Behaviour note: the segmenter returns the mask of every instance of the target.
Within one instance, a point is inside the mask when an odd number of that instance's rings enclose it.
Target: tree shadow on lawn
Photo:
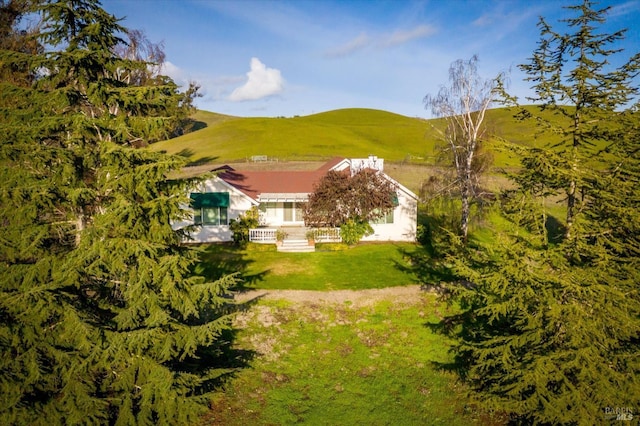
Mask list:
[[[220,157],[205,156],[194,160],[191,160],[195,154],[194,150],[186,148],[176,153],[176,155],[184,158],[190,160],[186,165],[190,167],[208,164],[212,163]]]
[[[420,245],[413,249],[409,249],[402,247],[398,248],[404,262],[394,261],[395,268],[402,272],[413,276],[415,281],[425,290],[440,290],[442,282],[449,282],[455,278],[451,271],[441,258],[435,257],[431,254],[430,250]]]
[[[269,270],[254,274],[247,274],[246,272],[249,266],[254,261],[247,258],[243,247],[230,243],[218,243],[216,244],[209,244],[200,246],[200,262],[194,271],[208,280],[214,281],[231,274],[238,274],[240,279],[237,285],[230,290],[238,292],[250,291],[255,283],[263,281]]]
[[[445,260],[455,245],[452,240],[453,234],[447,230],[450,226],[448,217],[441,215],[423,215],[419,217],[417,240],[418,244],[414,249],[398,248],[405,263],[395,262],[396,268],[405,273],[412,275],[423,288],[429,290],[440,290],[443,282],[451,282],[456,278]]]
[[[486,331],[498,336],[508,326],[507,322],[490,324],[486,318],[479,318],[472,308],[461,312],[447,315],[439,321],[430,321],[423,324],[436,334],[458,342],[480,342],[481,338],[477,337]],[[429,362],[435,370],[454,374],[469,390],[470,394],[483,392],[481,385],[476,378],[470,377],[471,367],[477,363],[472,352],[454,344],[448,349],[452,359],[447,362],[433,361]],[[523,422],[503,411],[488,410],[477,399],[471,398],[464,408],[484,425],[495,425],[530,424],[527,420]]]
[[[258,354],[257,351],[238,348],[235,344],[240,329],[233,325],[231,327],[221,330],[218,338],[209,346],[198,348],[194,356],[176,362],[171,366],[177,370],[207,377],[205,381],[199,385],[199,392],[210,392],[220,389],[225,383],[234,378],[239,371],[251,367],[251,363]],[[230,275],[236,274],[240,276],[237,285],[230,289],[233,293],[247,291],[247,285],[263,280],[267,272],[251,275],[242,274],[253,261],[246,258],[243,248],[232,244],[208,244],[197,246],[200,263],[193,269],[193,274],[204,277],[208,281],[216,281]],[[222,316],[239,314],[248,311],[253,306],[258,303],[262,296],[243,302],[237,302],[229,295],[229,303],[224,304],[222,308],[213,308],[206,310],[198,317],[192,319],[190,325],[195,326],[203,325]]]

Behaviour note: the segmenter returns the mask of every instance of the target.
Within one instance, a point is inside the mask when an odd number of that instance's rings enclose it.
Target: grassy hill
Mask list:
[[[372,153],[390,162],[409,161],[420,164],[432,164],[434,160],[434,147],[440,137],[435,129],[442,125],[442,120],[429,120],[408,117],[384,111],[368,109],[342,109],[302,117],[284,118],[239,118],[199,110],[194,116],[198,130],[188,134],[152,145],[152,149],[183,155],[193,164],[221,163],[245,161],[253,155],[265,155],[284,161],[302,160],[307,161],[320,161],[334,156],[363,157]],[[486,123],[499,136],[518,143],[532,143],[535,130],[532,123],[523,123],[513,120],[511,111],[504,109],[496,109],[488,112]],[[508,158],[505,153],[496,152],[496,166],[508,166],[518,164],[515,160]]]

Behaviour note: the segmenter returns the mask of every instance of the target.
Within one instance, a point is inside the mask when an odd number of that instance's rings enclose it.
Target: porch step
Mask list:
[[[315,252],[315,245],[309,245],[307,240],[299,240],[285,239],[282,244],[283,245],[278,246],[277,250],[281,252]]]

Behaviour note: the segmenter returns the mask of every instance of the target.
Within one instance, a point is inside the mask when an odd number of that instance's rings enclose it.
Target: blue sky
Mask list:
[[[355,107],[381,109],[412,117],[430,117],[422,102],[425,95],[436,93],[440,85],[448,84],[448,66],[457,59],[468,59],[476,53],[479,58],[479,73],[487,79],[505,71],[510,71],[510,92],[524,101],[529,86],[518,67],[530,57],[539,39],[537,25],[539,15],[555,26],[568,13],[560,7],[576,3],[562,0],[420,0],[412,1],[308,0],[286,1],[262,0],[102,0],[103,8],[117,17],[124,18],[122,25],[143,31],[152,42],[163,42],[167,61],[164,71],[180,84],[196,81],[201,85],[203,96],[196,101],[199,109],[237,116],[282,116],[307,115],[334,109]],[[640,0],[602,0],[597,7],[613,6],[604,31],[628,28],[627,37],[618,47],[626,48],[621,58],[627,58],[640,50]]]

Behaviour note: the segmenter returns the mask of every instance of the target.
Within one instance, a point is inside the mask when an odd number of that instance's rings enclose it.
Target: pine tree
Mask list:
[[[610,67],[611,56],[621,52],[613,46],[615,42],[623,38],[626,30],[622,30],[611,33],[599,33],[598,28],[605,20],[609,8],[595,9],[592,1],[585,1],[578,5],[566,7],[577,16],[562,21],[571,33],[556,32],[542,17],[539,23],[542,38],[529,63],[519,66],[528,76],[525,80],[533,83],[534,96],[527,99],[539,105],[540,113],[534,116],[540,126],[542,140],[548,142],[529,153],[524,160],[524,167],[528,172],[521,175],[518,182],[525,187],[528,182],[543,183],[547,190],[564,193],[566,197],[566,227],[565,238],[570,240],[574,232],[580,234],[580,229],[574,230],[576,216],[582,211],[590,196],[590,183],[598,178],[596,170],[604,170],[602,151],[610,144],[616,143],[616,133],[609,131],[607,122],[615,121],[619,109],[626,107],[638,90],[631,82],[637,75],[640,62],[640,54],[636,54],[623,65],[617,68]],[[531,112],[523,111],[522,116],[529,116]]]
[[[458,283],[447,285],[447,295],[461,307],[461,313],[444,318],[441,328],[458,342],[454,345],[455,364],[485,407],[507,413],[517,422],[548,424],[592,424],[604,421],[607,407],[634,407],[640,397],[638,377],[640,366],[637,355],[640,327],[637,291],[618,281],[614,270],[601,271],[602,265],[576,267],[561,246],[549,246],[545,230],[545,217],[541,200],[521,192],[516,192],[504,201],[503,223],[495,228],[496,240],[489,244],[471,244],[466,248],[460,243],[457,255],[447,258]],[[628,279],[637,281],[637,271]]]
[[[607,57],[617,51],[607,47],[625,33],[597,34],[597,28],[604,20],[606,9],[594,10],[589,0],[567,9],[577,17],[565,20],[571,33],[561,34],[541,20],[542,40],[530,63],[523,67],[530,75],[543,110],[537,117],[550,144],[524,152],[522,172],[515,178],[520,188],[502,197],[500,207],[504,223],[495,224],[496,241],[486,244],[477,243],[449,258],[458,280],[466,285],[449,285],[450,296],[461,305],[461,312],[444,320],[441,327],[458,340],[454,350],[457,365],[486,405],[511,414],[516,421],[546,424],[601,424],[616,407],[635,409],[640,398],[639,372],[640,315],[638,237],[640,185],[638,115],[627,104],[639,90],[632,80],[638,75],[638,54],[614,71],[607,71]],[[566,195],[567,219],[565,237],[555,241],[548,233],[547,196],[562,191]],[[556,116],[550,119],[544,112],[552,112]]]
[[[42,3],[37,7],[44,19],[38,42],[47,50],[18,51],[5,48],[0,51],[0,139],[0,220],[2,227],[0,242],[0,417],[8,424],[177,424],[194,422],[208,405],[207,394],[225,370],[214,360],[224,343],[221,334],[229,328],[228,288],[235,283],[233,275],[211,283],[193,274],[197,253],[182,244],[184,235],[172,229],[171,222],[184,218],[189,182],[168,180],[167,175],[184,164],[180,158],[137,148],[171,129],[172,109],[183,96],[171,80],[160,76],[149,85],[133,85],[115,77],[121,72],[147,68],[147,63],[123,58],[114,53],[124,31],[116,19],[100,8],[98,0],[66,0]]]

